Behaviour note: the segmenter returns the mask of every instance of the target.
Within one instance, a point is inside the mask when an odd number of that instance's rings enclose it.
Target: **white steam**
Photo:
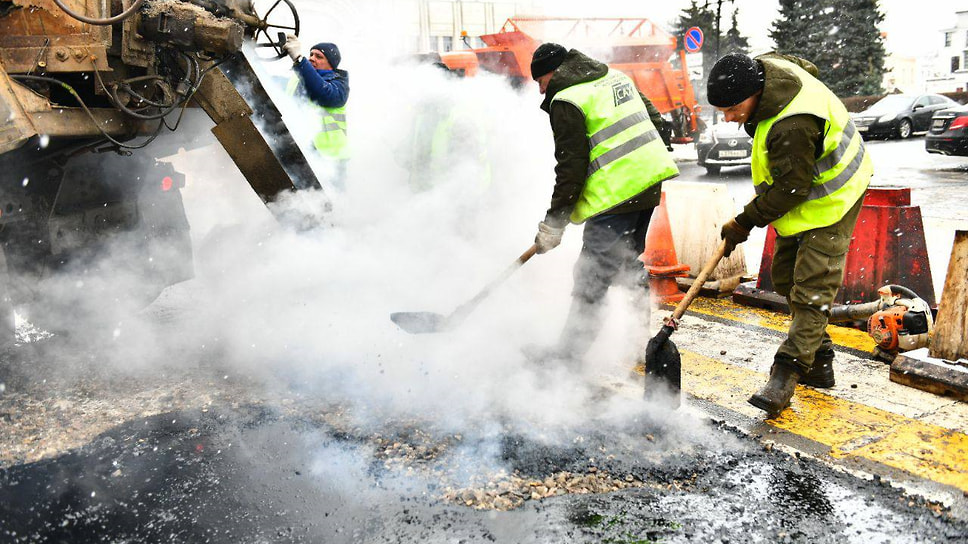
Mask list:
[[[349,71],[351,91],[347,114],[352,153],[344,193],[300,192],[276,202],[277,211],[320,210],[332,198],[332,211],[323,215],[317,228],[299,232],[277,224],[217,144],[181,152],[170,159],[188,178],[183,194],[195,245],[195,280],[171,288],[144,315],[144,324],[120,324],[116,340],[119,368],[132,373],[158,364],[214,367],[257,378],[330,401],[350,404],[373,419],[360,425],[377,425],[389,415],[431,421],[442,429],[499,428],[508,421],[547,440],[573,440],[570,431],[602,420],[630,421],[647,415],[637,395],[590,402],[604,376],[625,381],[649,331],[627,334],[631,322],[626,293],[613,288],[603,332],[586,360],[586,372],[580,377],[562,371],[533,372],[520,351],[523,345],[555,342],[570,304],[572,268],[580,247],[580,227],[569,226],[562,246],[547,255],[536,256],[478,307],[459,329],[441,334],[409,335],[389,321],[391,311],[431,311],[447,314],[480,291],[532,243],[537,224],[543,218],[554,182],[553,142],[547,115],[538,108],[542,98],[533,84],[518,92],[497,75],[455,79],[432,67],[400,63],[380,43],[400,43],[392,28],[373,29],[375,3],[327,3],[327,17],[313,18],[313,9],[302,12],[304,46],[320,41],[336,41],[342,52],[341,68]],[[433,106],[471,120],[485,145],[486,169],[479,151],[454,155],[452,167],[434,176],[428,189],[417,193],[411,188],[408,158],[417,114]],[[696,424],[681,414],[670,418],[690,440],[704,441]],[[299,112],[301,106],[275,91],[273,95],[286,112]],[[312,130],[287,117],[294,135]],[[267,70],[277,74],[290,63],[284,59]],[[166,323],[156,323],[159,314],[176,316]]]

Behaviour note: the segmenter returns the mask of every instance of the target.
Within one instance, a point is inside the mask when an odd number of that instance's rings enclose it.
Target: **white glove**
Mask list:
[[[298,37],[292,34],[288,34],[283,48],[285,51],[294,62],[298,61],[301,54],[301,45]]]
[[[535,243],[537,246],[537,254],[543,254],[553,249],[559,245],[564,231],[564,227],[552,227],[543,221],[539,223],[538,232],[535,238]]]

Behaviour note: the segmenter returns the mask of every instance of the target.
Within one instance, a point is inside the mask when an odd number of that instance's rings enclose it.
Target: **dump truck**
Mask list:
[[[86,305],[85,300],[129,310],[145,306],[166,287],[193,276],[193,254],[181,192],[186,174],[157,159],[178,151],[173,136],[184,118],[204,112],[214,124],[212,132],[260,198],[268,204],[282,192],[320,185],[241,49],[247,41],[265,60],[282,59],[285,33],[299,34],[299,16],[290,0],[273,0],[264,4],[247,0],[0,0],[0,231],[3,338],[11,337],[14,307],[32,323],[49,330],[73,330],[96,316],[115,315]]]
[[[557,42],[576,48],[606,62],[611,68],[622,71],[634,81],[639,90],[649,98],[661,113],[672,120],[673,142],[690,143],[701,128],[698,104],[690,79],[684,50],[678,49],[676,38],[646,18],[581,18],[515,17],[508,19],[497,33],[479,36],[485,47],[442,53],[441,59],[448,68],[471,76],[483,71],[504,75],[516,86],[531,79],[530,63],[534,50],[543,42]]]

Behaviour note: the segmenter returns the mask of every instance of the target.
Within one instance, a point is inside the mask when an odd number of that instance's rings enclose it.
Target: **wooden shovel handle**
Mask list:
[[[697,296],[703,285],[724,256],[726,248],[726,241],[724,240],[700,272],[682,300],[678,304],[672,314],[671,318],[674,322],[681,318],[695,297]]]
[[[517,262],[520,265],[525,263],[537,253],[537,248],[538,248],[537,244],[534,244],[518,257]]]
[[[446,317],[446,321],[450,327],[457,325],[482,301],[489,296],[494,289],[503,283],[518,269],[532,257],[537,253],[537,244],[534,244],[522,254],[496,278],[487,285],[476,295],[471,299],[460,306],[456,310]]]

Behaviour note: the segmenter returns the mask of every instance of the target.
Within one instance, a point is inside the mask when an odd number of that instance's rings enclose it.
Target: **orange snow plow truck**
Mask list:
[[[646,18],[563,18],[515,17],[507,20],[499,32],[480,36],[486,47],[440,54],[441,60],[450,69],[472,76],[481,70],[506,76],[513,82],[521,84],[531,79],[530,64],[533,52],[541,43],[554,42],[579,49],[593,57],[605,61],[612,68],[623,72],[633,79],[639,90],[651,100],[661,113],[671,117],[674,143],[689,143],[700,128],[697,100],[690,81],[684,51],[677,48],[677,39]]]

